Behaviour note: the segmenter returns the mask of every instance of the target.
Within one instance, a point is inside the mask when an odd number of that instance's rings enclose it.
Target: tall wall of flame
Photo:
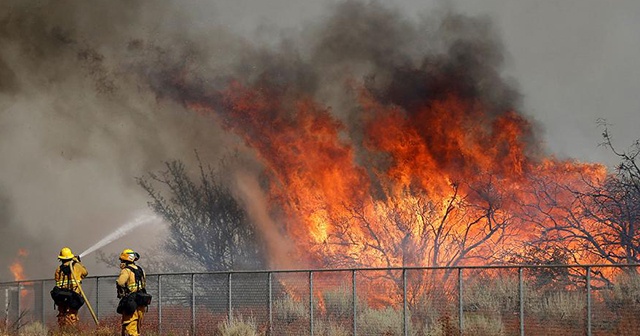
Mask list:
[[[237,71],[223,74],[205,73],[190,60],[192,53],[181,57],[179,62],[156,69],[145,67],[144,73],[152,75],[152,87],[161,99],[180,103],[221,123],[225,129],[239,135],[254,152],[266,173],[264,192],[270,201],[267,207],[284,229],[292,247],[287,259],[274,252],[273,267],[286,267],[291,265],[344,266],[456,265],[473,259],[485,261],[531,238],[532,227],[523,220],[522,207],[534,193],[530,180],[538,178],[579,179],[583,175],[603,178],[602,166],[562,162],[546,156],[535,134],[536,126],[520,110],[518,93],[501,76],[502,49],[489,21],[449,13],[418,24],[407,21],[403,16],[380,5],[348,2],[338,5],[326,21],[308,32],[297,46],[283,45],[276,49],[242,50]],[[282,238],[270,246],[280,249]]]

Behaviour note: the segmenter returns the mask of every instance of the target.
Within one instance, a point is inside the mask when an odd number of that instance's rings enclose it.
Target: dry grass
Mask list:
[[[463,320],[463,334],[467,335],[484,336],[500,336],[505,335],[505,328],[500,317],[498,316],[491,317],[482,315],[471,315],[469,316],[465,316]]]
[[[46,336],[48,333],[48,328],[40,323],[38,322],[34,322],[36,323],[31,323],[26,325],[22,328],[20,330],[18,334],[21,336]]]
[[[352,335],[351,327],[346,327],[341,325],[339,321],[327,320],[320,320],[318,321],[314,321],[314,335],[323,336],[347,336]]]
[[[491,280],[481,278],[475,279],[475,281],[465,284],[463,291],[463,301],[465,310],[470,311],[492,312],[507,313],[517,311],[519,300],[518,296],[519,288],[519,282],[517,278],[513,277],[505,277]]]
[[[258,336],[256,322],[251,318],[245,320],[240,315],[239,317],[235,317],[230,321],[225,321],[219,325],[216,331],[215,336]]]
[[[273,305],[274,312],[274,316],[277,320],[281,321],[285,324],[291,324],[301,320],[307,320],[309,316],[309,312],[307,307],[302,303],[297,301],[292,298],[283,298],[285,299],[276,300]]]
[[[403,335],[403,311],[388,307],[386,308],[378,309],[366,308],[358,315],[357,319],[358,333],[365,335]],[[411,331],[411,326],[409,326],[409,335],[414,335]],[[406,318],[410,321],[410,316]]]
[[[342,288],[334,290],[323,291],[322,296],[324,303],[324,310],[326,310],[327,314],[336,319],[349,318],[353,313],[353,299],[352,290],[349,288]],[[362,301],[357,302],[358,307],[365,307],[366,303]]]
[[[623,273],[615,279],[615,284],[608,295],[604,298],[613,310],[620,307],[629,306],[636,306],[640,305],[640,275]]]

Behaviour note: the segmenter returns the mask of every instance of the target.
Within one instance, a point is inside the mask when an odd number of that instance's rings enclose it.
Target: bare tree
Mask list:
[[[445,198],[436,198],[422,190],[404,190],[394,193],[387,189],[386,195],[378,200],[373,199],[348,205],[345,217],[333,219],[336,230],[326,241],[325,263],[350,267],[368,267],[375,265],[390,267],[417,266],[453,267],[477,263],[488,264],[495,263],[498,257],[493,251],[502,249],[502,245],[512,235],[516,235],[513,216],[504,207],[508,192],[496,187],[503,182],[492,176],[485,176],[470,184],[452,184]],[[410,306],[418,302],[423,295],[446,295],[441,289],[451,285],[451,290],[455,290],[455,283],[450,281],[455,269],[450,269],[409,272],[407,293]],[[400,272],[390,270],[385,272],[363,274],[362,277],[370,277],[370,284],[375,287],[393,284],[392,293],[402,293],[403,280]]]
[[[165,162],[165,171],[150,173],[146,176],[138,179],[138,183],[148,194],[151,198],[149,206],[169,223],[169,235],[166,246],[171,252],[185,259],[196,263],[205,270],[230,270],[263,268],[264,262],[261,242],[245,210],[233,195],[229,188],[221,183],[219,175],[210,167],[204,168],[198,157],[199,167],[199,176],[197,180],[189,177],[182,162],[178,161]]]
[[[542,246],[552,246],[555,251],[562,250],[566,262],[577,263],[598,263],[623,264],[640,262],[640,170],[636,161],[640,153],[640,141],[635,141],[628,151],[619,151],[614,147],[608,128],[604,124],[603,145],[609,148],[621,160],[612,174],[594,170],[577,170],[573,172],[575,178],[563,179],[540,177],[534,179],[533,199],[524,206],[528,211],[523,212],[529,221],[536,224],[541,233],[533,243]],[[550,259],[545,259],[542,254],[538,254],[542,259],[538,263],[547,263]]]
[[[604,128],[603,135],[604,140],[603,145],[608,147],[618,157],[620,161],[616,168],[614,175],[609,176],[604,186],[603,190],[597,189],[592,193],[585,195],[592,199],[594,206],[592,216],[599,222],[608,227],[612,228],[613,233],[609,237],[608,242],[612,242],[615,247],[607,256],[608,260],[624,263],[640,263],[640,168],[637,161],[640,154],[640,139],[637,139],[627,151],[618,151],[613,144],[611,136],[606,125],[602,122]]]

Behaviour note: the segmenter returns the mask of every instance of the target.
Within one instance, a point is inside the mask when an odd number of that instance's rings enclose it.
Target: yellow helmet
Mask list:
[[[63,260],[67,260],[75,258],[70,248],[68,247],[63,247],[60,251],[58,258],[58,259]]]
[[[120,255],[120,257],[119,257],[121,261],[133,262],[138,260],[140,256],[139,254],[131,249],[124,249]]]

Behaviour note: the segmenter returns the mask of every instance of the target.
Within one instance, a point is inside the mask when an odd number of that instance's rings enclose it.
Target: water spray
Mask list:
[[[119,228],[90,247],[79,255],[81,258],[123,236],[132,230],[138,227],[152,222],[158,218],[151,214],[144,214],[138,216],[132,220],[126,223]]]

